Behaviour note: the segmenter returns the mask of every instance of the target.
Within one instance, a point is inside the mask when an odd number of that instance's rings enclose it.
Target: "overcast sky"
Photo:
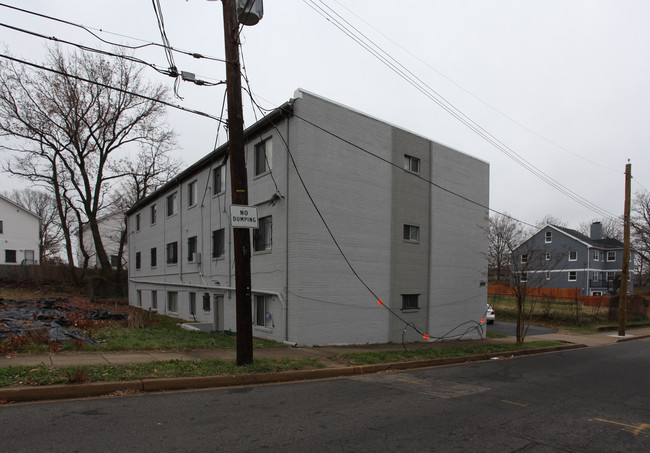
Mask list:
[[[515,153],[532,167],[614,216],[623,214],[624,166],[630,158],[634,180],[632,192],[650,188],[650,2],[645,0],[472,1],[302,0],[265,0],[265,16],[257,26],[245,28],[242,35],[245,64],[253,92],[263,107],[272,108],[290,99],[298,86],[307,90],[449,146],[490,163],[490,207],[532,224],[549,213],[573,226],[601,216],[551,187],[506,155]],[[150,0],[3,0],[8,4],[87,26],[104,39],[130,45],[162,41]],[[168,39],[173,47],[223,59],[222,4],[203,0],[161,0]],[[213,149],[217,127],[214,121],[172,110],[167,118],[179,136],[179,155],[188,166]],[[109,51],[110,47],[77,28],[0,7],[0,22]],[[426,85],[431,96],[425,96],[314,10],[313,3],[346,19],[348,30],[365,35]],[[183,82],[177,104],[219,116],[224,89],[220,87],[199,87]],[[46,41],[0,27],[0,42],[12,55],[43,64]],[[213,81],[225,80],[223,63],[175,55],[178,69],[196,73],[198,78]],[[431,97],[445,100],[501,144],[498,149],[440,107]],[[162,48],[149,48],[134,55],[165,69],[167,64]],[[172,88],[173,80],[148,69],[145,75]],[[21,187],[21,182],[4,182],[3,188]],[[256,120],[247,106],[246,125]]]

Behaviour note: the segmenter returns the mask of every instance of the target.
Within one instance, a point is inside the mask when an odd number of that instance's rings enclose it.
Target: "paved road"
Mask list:
[[[105,399],[95,399],[0,407],[0,423],[3,427],[2,450],[15,452],[28,451],[280,451],[284,452],[325,451],[488,451],[565,452],[569,451],[612,452],[650,452],[650,393],[646,390],[650,369],[650,339],[606,346],[506,360],[497,360],[458,366],[301,383],[211,390]]]
[[[495,321],[494,323],[488,325],[488,331],[504,335],[512,336],[516,336],[516,323],[511,322]],[[557,332],[557,330],[555,329],[540,326],[530,325],[526,334],[526,336],[541,335],[545,335]]]

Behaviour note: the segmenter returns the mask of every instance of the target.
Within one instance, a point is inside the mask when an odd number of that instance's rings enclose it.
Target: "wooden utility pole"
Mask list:
[[[630,251],[630,215],[631,181],[631,164],[627,163],[625,173],[625,195],[624,218],[624,243],[621,282],[621,286],[619,292],[619,325],[618,336],[625,336],[626,324],[627,291],[628,290]]]
[[[247,173],[245,163],[245,149],[243,125],[240,60],[238,45],[239,41],[238,24],[235,0],[222,0],[224,29],[228,110],[229,153],[231,182],[231,194],[232,204],[239,205],[248,205]],[[249,229],[233,228],[233,241],[235,265],[236,307],[236,323],[237,365],[244,365],[253,363],[252,318],[251,289],[251,249]]]

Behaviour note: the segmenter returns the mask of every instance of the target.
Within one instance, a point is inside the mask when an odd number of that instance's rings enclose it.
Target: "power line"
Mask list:
[[[98,29],[79,24],[44,14],[9,5],[0,2],[0,6],[42,18],[58,22],[82,29],[94,37],[102,42],[113,46],[135,50],[136,50],[151,46],[158,47],[166,47],[162,44],[148,41],[128,36],[110,32],[102,29]],[[93,29],[104,33],[109,33],[114,35],[144,42],[145,44],[134,46],[122,44],[106,40],[101,37],[92,31]],[[196,59],[206,59],[221,62],[225,62],[225,59],[208,56],[195,52],[168,47],[172,51],[190,56]]]
[[[555,147],[561,150],[569,153],[581,159],[594,165],[613,172],[622,173],[618,170],[601,164],[577,153],[547,138],[506,114],[506,113],[484,100],[455,81],[439,70],[394,40],[353,11],[337,0],[333,0],[334,2],[381,35],[386,39],[401,49],[454,85],[481,103],[528,132],[545,141]]]
[[[179,106],[165,101],[147,96],[120,88],[101,83],[97,81],[84,78],[76,75],[70,74],[20,59],[4,54],[0,54],[0,57],[35,68],[43,70],[82,81],[91,84],[101,86],[105,88],[117,91],[144,99],[165,105],[172,108],[201,116],[212,119],[225,124],[226,122],[219,118],[204,112]]]
[[[313,0],[303,0],[308,6],[335,26],[399,76],[487,142],[547,184],[574,201],[606,218],[615,218],[616,216],[594,204],[557,181],[528,161],[522,156],[502,142],[461,111],[384,50],[342,18],[345,24],[340,21]],[[333,10],[321,1],[327,9]],[[351,31],[347,24],[356,31]],[[334,12],[339,18],[341,16]]]

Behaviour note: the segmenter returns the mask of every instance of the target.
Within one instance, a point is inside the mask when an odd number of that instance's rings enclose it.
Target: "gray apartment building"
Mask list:
[[[380,343],[422,340],[422,332],[434,339],[441,336],[475,338],[485,334],[478,326],[485,312],[487,296],[487,246],[489,167],[485,162],[300,89],[291,100],[245,130],[249,204],[258,208],[259,228],[252,230],[253,336],[305,345]],[[227,144],[210,153],[128,211],[129,299],[131,304],[188,320],[213,324],[215,330],[235,329],[234,271],[230,213],[230,188]],[[353,273],[330,236],[334,237],[359,278]],[[379,297],[381,304],[366,287]]]
[[[622,272],[623,243],[616,239],[602,237],[602,223],[596,222],[591,225],[589,237],[577,231],[567,228],[547,224],[513,252],[511,267],[513,274],[518,273],[523,283],[546,288],[575,288],[580,290],[580,295],[607,295],[613,292]],[[634,251],[630,252],[630,262],[634,263]],[[629,280],[628,292],[632,292],[632,279]]]

